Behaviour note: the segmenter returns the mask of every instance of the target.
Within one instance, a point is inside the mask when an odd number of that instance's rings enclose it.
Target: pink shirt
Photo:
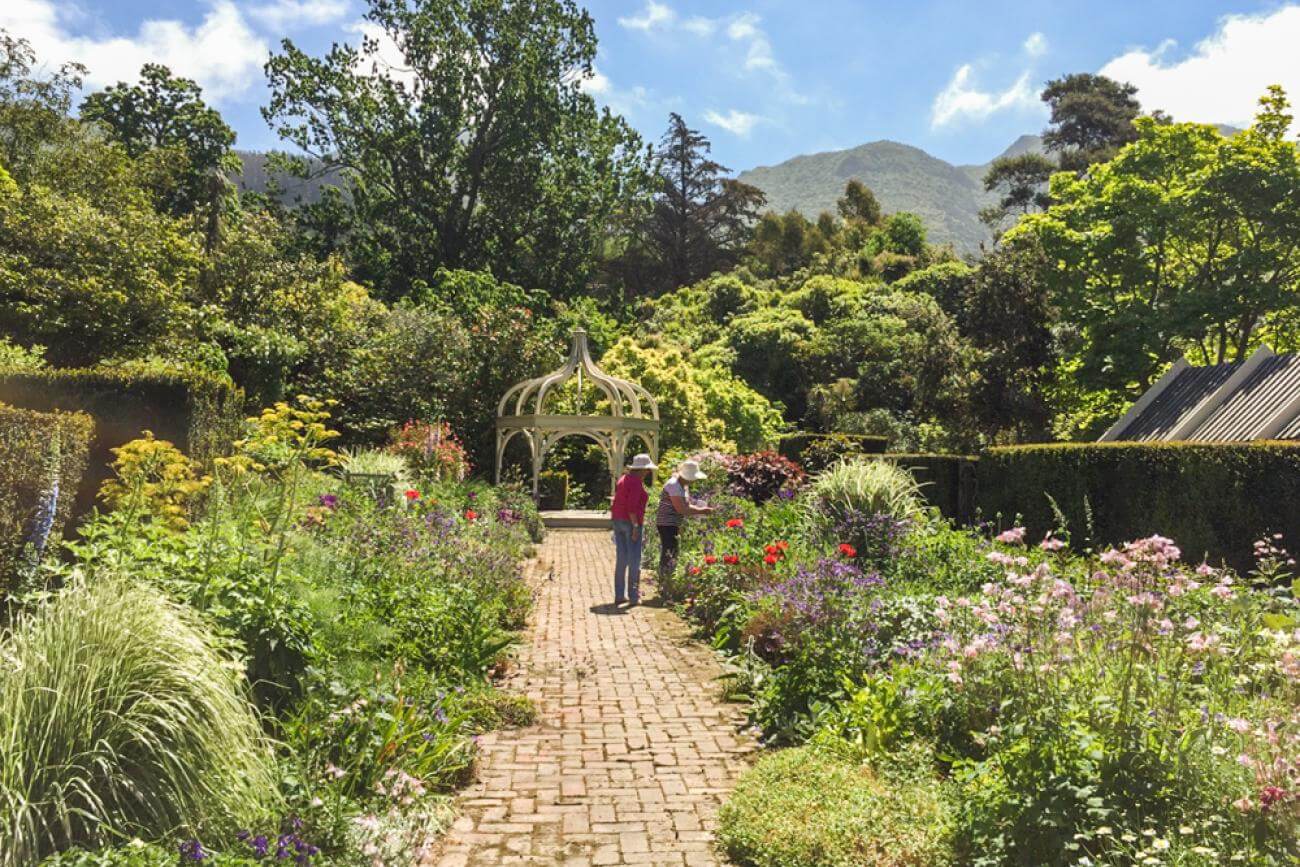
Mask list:
[[[643,523],[645,510],[649,497],[649,493],[641,479],[627,472],[620,478],[616,486],[611,511],[612,520],[627,521],[639,526]]]

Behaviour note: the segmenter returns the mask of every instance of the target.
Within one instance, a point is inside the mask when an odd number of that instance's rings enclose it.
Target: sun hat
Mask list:
[[[649,454],[642,453],[636,455],[631,462],[627,465],[627,469],[632,470],[655,470],[659,468],[652,460]]]
[[[707,478],[706,474],[700,470],[698,462],[693,460],[689,460],[681,462],[677,469],[676,475],[683,481],[689,482]]]

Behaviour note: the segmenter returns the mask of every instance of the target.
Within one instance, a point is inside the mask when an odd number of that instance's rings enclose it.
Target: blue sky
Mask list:
[[[1043,81],[1069,71],[1104,71],[1138,85],[1145,108],[1163,108],[1179,119],[1244,124],[1267,83],[1281,83],[1300,100],[1300,2],[1173,0],[1037,0],[982,0],[588,0],[601,43],[596,76],[587,85],[596,98],[623,113],[646,137],[657,140],[673,110],[711,137],[717,158],[736,170],[884,138],[910,143],[953,162],[986,162],[1022,133],[1041,130],[1046,116],[1037,96]],[[197,80],[239,134],[239,147],[265,149],[278,145],[257,113],[267,94],[260,66],[286,35],[308,51],[322,52],[335,40],[357,40],[365,0],[211,0],[163,5],[139,0],[2,0],[0,26],[31,40],[47,62],[78,58],[91,67],[92,86],[133,78],[142,62],[159,61]]]

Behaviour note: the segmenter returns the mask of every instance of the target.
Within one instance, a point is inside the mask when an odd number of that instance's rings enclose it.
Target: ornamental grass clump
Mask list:
[[[838,538],[844,527],[858,525],[864,516],[885,516],[895,522],[913,521],[921,515],[923,502],[918,484],[908,471],[890,463],[865,459],[858,459],[838,463],[817,476],[805,497],[805,527],[811,537],[823,541],[866,543],[867,540]]]
[[[77,845],[93,846],[135,836],[155,840],[181,833],[216,840],[269,816],[277,804],[273,751],[248,700],[240,669],[201,624],[195,613],[125,579],[105,578],[89,584],[76,584],[19,618],[0,642],[0,867],[34,864],[52,853]]]

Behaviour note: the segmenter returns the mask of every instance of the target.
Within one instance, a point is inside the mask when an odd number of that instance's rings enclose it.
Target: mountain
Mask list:
[[[973,253],[992,236],[979,218],[979,210],[995,202],[995,196],[984,191],[982,181],[989,164],[955,166],[916,147],[882,139],[847,150],[799,156],[774,166],[761,167],[740,173],[739,180],[760,188],[767,195],[768,207],[779,212],[798,210],[813,220],[823,211],[835,212],[837,202],[849,180],[856,178],[872,189],[885,212],[908,211],[918,214],[927,226],[930,241],[937,243],[952,243],[959,253]],[[1041,138],[1035,135],[1023,135],[999,156],[1013,156],[1042,149]]]
[[[269,155],[265,153],[237,150],[236,154],[241,162],[241,173],[235,180],[238,190],[259,193],[269,193],[273,182],[279,187],[277,198],[286,205],[314,204],[320,200],[322,190],[328,186],[340,186],[341,182],[336,173],[318,174],[319,164],[312,160],[312,177],[303,179],[279,172],[273,172],[268,169]]]

